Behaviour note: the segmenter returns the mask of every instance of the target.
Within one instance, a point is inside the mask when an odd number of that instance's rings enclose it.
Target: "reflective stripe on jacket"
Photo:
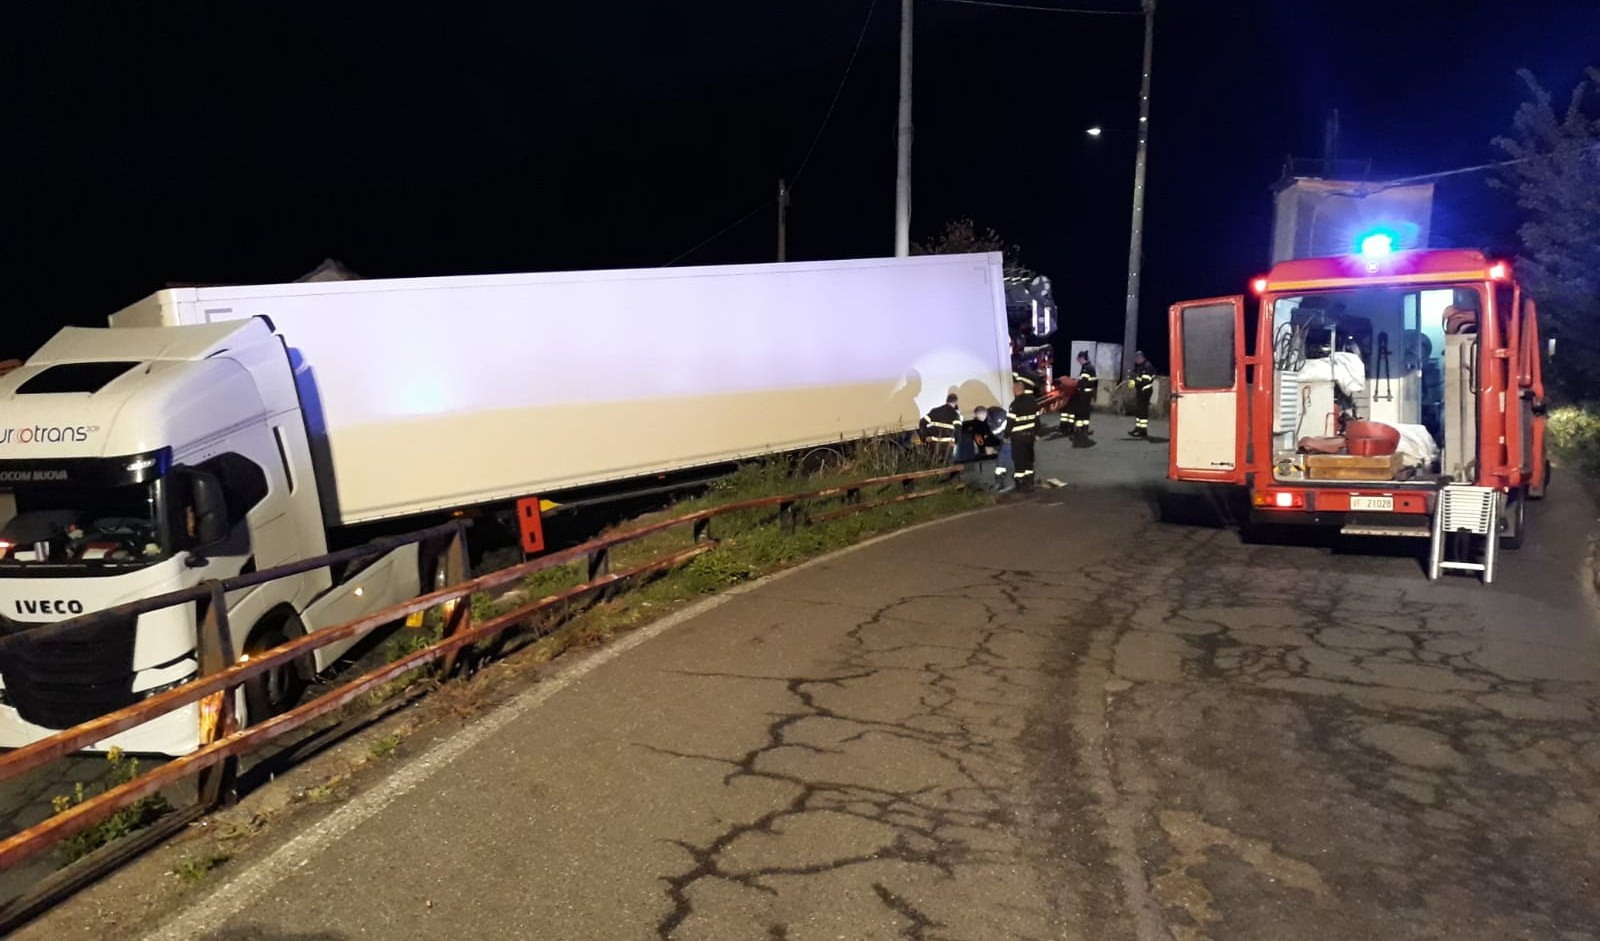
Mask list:
[[[1092,397],[1097,392],[1098,380],[1097,374],[1092,365],[1085,362],[1082,366],[1078,379],[1078,390]]]
[[[962,418],[959,411],[955,406],[944,404],[931,410],[926,416],[927,434],[931,440],[946,442],[955,440],[957,427],[961,424]]]
[[[1007,432],[1009,436],[1033,436],[1036,431],[1038,416],[1038,407],[1035,399],[1031,393],[1025,392],[1015,398],[1008,409],[1009,417]]]

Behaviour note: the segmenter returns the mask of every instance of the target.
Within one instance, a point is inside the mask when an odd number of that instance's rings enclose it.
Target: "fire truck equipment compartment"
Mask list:
[[[1307,478],[1319,480],[1388,481],[1396,479],[1403,466],[1403,459],[1397,452],[1381,456],[1362,456],[1350,454],[1317,454],[1307,455],[1304,460]]]

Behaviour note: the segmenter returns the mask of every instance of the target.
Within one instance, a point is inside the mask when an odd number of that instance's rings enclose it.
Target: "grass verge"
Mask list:
[[[231,859],[231,854],[216,850],[209,850],[199,854],[186,857],[178,862],[171,871],[181,884],[193,885],[202,881],[216,868]]]

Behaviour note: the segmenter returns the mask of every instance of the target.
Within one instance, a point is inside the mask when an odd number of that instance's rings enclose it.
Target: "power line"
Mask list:
[[[669,267],[674,265],[741,224],[768,207],[775,201],[775,197],[768,199],[694,246],[665,263],[662,267]]]
[[[865,18],[848,62],[822,121],[806,153],[787,187],[791,194],[794,186],[800,178],[817,148],[835,110],[864,42],[878,0],[870,0]],[[665,263],[662,267],[669,267],[688,257],[743,223],[775,202],[775,198],[769,198],[684,252]]]
[[[1395,186],[1492,169],[1519,164],[1527,161],[1532,158],[1524,158],[1513,159],[1408,177],[1387,181],[1386,186]]]
[[[878,0],[870,0],[867,11],[850,57],[824,117],[788,187],[790,194],[809,164],[830,122],[862,48]],[[940,0],[940,2],[1054,13],[1119,16],[1142,16],[1140,11],[1069,8],[1009,2],[1001,0]],[[669,267],[688,257],[775,203],[776,198],[769,198],[692,247],[666,263],[663,267]]]
[[[806,168],[822,137],[836,108],[861,49],[868,30],[877,0],[870,0],[867,12],[851,55],[823,119],[805,155],[794,174],[789,185],[791,193]]]
[[[1371,184],[1361,183],[1355,190],[1331,191],[1330,195],[1362,198],[1402,186],[1458,175],[1496,169],[1519,164],[1535,159],[1530,156],[1512,159],[1394,179]]]
[[[938,0],[940,2],[979,6],[1015,9],[1055,13],[1118,16],[1143,16],[1141,11],[1069,8],[1006,2],[999,0]]]

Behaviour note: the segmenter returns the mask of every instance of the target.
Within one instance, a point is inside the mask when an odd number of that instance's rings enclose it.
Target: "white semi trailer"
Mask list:
[[[195,615],[191,607],[166,608],[72,643],[28,644],[28,627],[216,579],[315,557],[376,524],[399,525],[575,488],[628,483],[683,470],[909,429],[951,390],[971,404],[998,403],[1009,386],[1009,356],[999,254],[760,265],[167,289],[112,315],[110,328],[66,328],[0,384],[0,631],[20,636],[0,648],[0,747],[15,747],[189,680],[198,669]],[[248,653],[417,595],[436,569],[427,547],[412,544],[338,581],[325,569],[232,593],[226,600],[234,650]],[[138,752],[183,754],[198,745],[198,707],[190,707],[99,743]],[[247,718],[258,719],[287,704],[305,678],[290,667],[245,691]],[[319,649],[315,667],[326,668],[346,647]]]

